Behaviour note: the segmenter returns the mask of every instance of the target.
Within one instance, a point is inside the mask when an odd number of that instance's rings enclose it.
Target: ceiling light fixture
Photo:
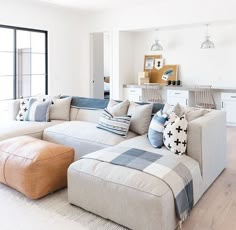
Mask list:
[[[155,42],[151,47],[151,51],[162,51],[163,50],[163,46],[160,44],[160,40],[156,39],[155,38]],[[156,35],[158,32],[158,31],[156,28]],[[155,36],[157,37],[157,35]]]
[[[206,35],[205,40],[201,45],[201,49],[210,49],[215,48],[215,46],[213,42],[209,40],[210,36],[209,35],[209,31],[208,30],[209,24],[206,24]]]

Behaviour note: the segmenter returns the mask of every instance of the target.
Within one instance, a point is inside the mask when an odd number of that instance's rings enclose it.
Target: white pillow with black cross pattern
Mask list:
[[[24,121],[27,113],[28,111],[29,106],[29,102],[30,98],[22,98],[24,99],[20,99],[20,109],[16,118],[17,121]]]
[[[172,152],[176,154],[181,155],[185,153],[186,152],[187,144],[187,130],[188,122],[184,114],[180,117],[179,117],[173,121],[166,125],[166,126],[163,133],[163,138],[164,144],[168,150],[169,149]]]

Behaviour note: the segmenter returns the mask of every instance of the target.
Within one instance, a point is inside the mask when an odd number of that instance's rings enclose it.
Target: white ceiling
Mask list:
[[[149,5],[160,3],[160,4],[166,2],[166,0],[31,0],[29,1],[36,2],[43,2],[49,4],[54,5],[71,8],[80,10],[91,11],[96,11],[113,10],[123,8],[129,8],[138,6]]]

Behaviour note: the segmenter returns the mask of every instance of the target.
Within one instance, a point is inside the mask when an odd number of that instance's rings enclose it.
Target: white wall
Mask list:
[[[113,31],[113,76],[115,84],[113,84],[113,98],[122,98],[121,94],[122,90],[117,85],[121,86],[119,79],[124,79],[120,72],[121,68],[119,54],[120,48],[119,35],[119,31],[128,31],[138,29],[162,27],[169,27],[179,25],[192,25],[203,24],[210,22],[232,21],[236,22],[235,10],[236,4],[234,0],[221,1],[209,0],[202,0],[196,1],[182,0],[176,1],[166,0],[160,4],[156,4],[139,7],[134,6],[132,9],[125,9],[96,14],[95,13],[91,19],[89,27],[91,31]],[[212,38],[216,44],[217,49],[204,51],[199,49],[199,45],[204,38],[205,29],[186,30],[186,33],[182,31],[171,31],[163,35],[163,45],[165,45],[165,55],[167,62],[181,64],[180,72],[184,81],[191,84],[191,79],[200,78],[203,84],[217,80],[225,79],[224,69],[227,68],[227,74],[232,73],[234,54],[231,49],[235,47],[236,42],[235,37],[234,26],[223,26],[216,29],[212,28]],[[134,72],[140,71],[143,64],[143,56],[147,51],[154,38],[149,39],[147,33],[147,40],[142,38],[142,35],[138,35],[137,39],[134,39],[137,45],[142,43],[142,40],[146,40],[144,47],[136,47],[141,56],[134,68]],[[216,69],[222,58],[224,63],[219,73]],[[234,75],[230,74],[227,80],[231,81]],[[194,57],[193,53],[198,57]],[[222,83],[227,85],[229,83]],[[187,39],[189,37],[192,39]]]
[[[163,52],[154,52],[150,51],[150,48],[155,39],[156,35],[155,31],[149,32],[151,31],[139,32],[133,33],[133,46],[135,47],[133,55],[133,65],[134,75],[143,70],[144,55],[153,54],[162,54],[166,64],[179,64],[179,79],[185,84],[191,85],[194,84],[204,84],[217,85],[226,84],[231,85],[235,78],[234,71],[236,56],[236,23],[231,25],[215,25],[209,28],[209,31],[211,35],[211,39],[214,43],[216,47],[215,49],[200,49],[201,44],[205,38],[205,27],[203,26],[194,28],[190,28],[175,30],[169,30],[159,31],[158,36],[164,48]],[[135,77],[134,82],[137,83],[137,77]],[[236,80],[234,84],[236,87]]]
[[[185,0],[173,1],[171,0],[161,1],[161,4],[155,4],[138,7],[134,5],[132,8],[125,8],[121,10],[110,10],[104,13],[94,13],[87,15],[77,12],[47,5],[38,4],[38,5],[22,0],[0,0],[0,23],[10,25],[48,30],[49,34],[49,94],[55,94],[60,93],[74,95],[89,96],[90,71],[89,62],[90,49],[89,46],[89,34],[95,32],[111,31],[112,35],[113,69],[111,82],[113,91],[111,94],[113,98],[118,98],[122,96],[121,84],[119,72],[120,72],[120,31],[142,28],[151,28],[178,25],[188,25],[216,21],[236,19],[235,12],[236,4],[235,0],[218,1],[212,0],[201,0],[195,1]],[[229,27],[223,38],[222,33],[213,31],[212,36],[217,46],[217,49],[208,53],[205,57],[198,48],[204,31],[194,32],[196,36],[191,44],[191,50],[189,41],[183,35],[176,33],[173,40],[163,37],[163,44],[166,48],[165,53],[168,62],[180,64],[182,67],[182,62],[186,63],[180,71],[183,73],[193,73],[192,68],[198,71],[200,68],[202,72],[196,72],[196,77],[200,76],[203,80],[211,75],[209,81],[213,80],[212,68],[218,63],[220,58],[230,61],[230,68],[227,61],[223,61],[228,70],[227,76],[230,80],[233,75],[233,67],[232,65],[235,52],[230,50],[235,48],[235,28]],[[192,52],[197,53],[199,57],[203,57],[196,67],[192,64]],[[222,68],[220,74],[215,78],[226,78]],[[175,55],[175,51],[185,53],[180,57]],[[142,35],[134,41],[138,43],[142,42]],[[133,73],[140,69],[137,63],[134,67]],[[189,75],[183,74],[187,82]],[[144,49],[148,48],[150,44],[146,44]],[[143,54],[139,62],[143,62]],[[217,55],[222,53],[222,58]],[[210,66],[207,70],[206,63]],[[126,77],[129,70],[126,70]],[[227,40],[227,44],[223,43]]]
[[[134,54],[133,35],[132,33],[126,32],[120,32],[119,35],[119,82],[119,91],[120,89],[119,96],[120,94],[119,99],[123,99],[123,84],[131,84],[133,83],[134,75],[134,65],[133,60]]]
[[[7,0],[0,0],[0,22],[1,24],[47,30],[49,35],[49,94],[59,94],[59,93],[71,95],[89,96],[89,36],[87,24],[87,16],[71,10],[67,10],[57,7],[51,7],[47,5],[28,3],[30,2]]]

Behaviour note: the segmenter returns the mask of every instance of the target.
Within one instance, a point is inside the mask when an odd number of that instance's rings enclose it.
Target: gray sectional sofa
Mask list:
[[[43,139],[48,141],[72,146],[75,150],[76,154],[75,161],[70,167],[68,171],[68,190],[69,202],[103,217],[114,221],[131,229],[144,230],[158,230],[160,229],[171,230],[175,229],[178,223],[175,211],[175,201],[171,189],[163,180],[144,173],[115,165],[110,164],[104,160],[93,159],[94,154],[99,156],[115,149],[132,148],[137,148],[164,156],[173,155],[164,147],[160,149],[153,148],[149,143],[146,135],[138,135],[130,130],[126,139],[95,127],[103,109],[107,106],[108,101],[104,100],[73,97],[70,112],[70,121],[56,121],[45,123],[9,121],[1,124],[0,137],[1,140],[20,135],[29,135]],[[194,205],[224,169],[226,165],[226,123],[225,112],[213,110],[205,115],[191,121],[188,125],[188,133],[187,156],[177,156],[176,159],[181,163],[185,164],[191,173],[193,180]],[[17,111],[17,101],[12,102],[13,109],[11,109],[13,118]],[[155,103],[153,113],[154,113],[164,106]],[[79,160],[77,160],[81,157],[85,157]]]

